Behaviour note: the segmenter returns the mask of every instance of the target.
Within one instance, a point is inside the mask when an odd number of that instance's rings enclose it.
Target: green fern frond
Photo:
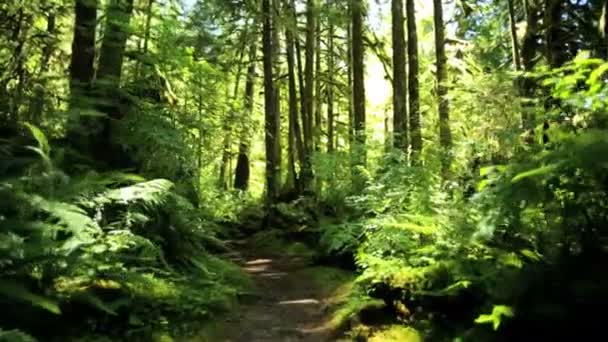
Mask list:
[[[75,236],[82,238],[91,238],[93,234],[101,232],[101,228],[99,226],[93,219],[89,217],[85,210],[75,205],[67,203],[49,200],[46,199],[39,196],[33,196],[36,206],[58,220],[58,223],[64,227]]]
[[[11,342],[37,342],[37,340],[33,337],[25,333],[18,330],[9,330],[7,331],[0,328],[0,341]]]
[[[31,304],[39,307],[57,315],[61,314],[61,311],[59,307],[59,303],[53,300],[33,293],[26,289],[21,285],[17,283],[10,281],[2,280],[0,283],[0,293],[6,297],[20,300]]]
[[[38,143],[38,147],[42,153],[46,156],[50,156],[51,148],[49,142],[46,136],[38,127],[34,125],[29,123],[25,123],[26,128],[30,131],[32,135],[37,142]]]
[[[38,144],[38,147],[30,146],[25,147],[37,153],[41,158],[44,162],[47,167],[50,168],[52,164],[50,157],[51,149],[49,142],[45,134],[36,126],[29,123],[25,123],[26,128],[30,131],[32,135]]]
[[[88,292],[83,292],[77,294],[73,299],[84,303],[100,311],[113,316],[116,316],[117,314],[113,308],[109,305],[103,302],[100,298],[93,294]]]
[[[174,186],[174,184],[168,180],[164,179],[157,179],[146,182],[138,183],[134,185],[117,189],[109,190],[97,196],[94,200],[97,204],[105,204],[116,203],[128,205],[137,203],[147,207],[157,207],[165,203],[169,197]]]

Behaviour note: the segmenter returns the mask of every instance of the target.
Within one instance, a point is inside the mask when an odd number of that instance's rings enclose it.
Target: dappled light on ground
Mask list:
[[[320,303],[318,300],[314,299],[300,299],[298,300],[291,300],[281,301],[277,304],[282,305],[319,305]]]
[[[255,297],[241,306],[236,317],[227,319],[221,330],[220,336],[214,336],[211,340],[218,341],[245,342],[282,342],[297,341],[312,342],[333,341],[324,323],[329,319],[325,305],[327,299],[323,298],[326,291],[320,287],[313,277],[305,273],[309,268],[303,258],[295,257],[274,257],[270,258],[247,255],[237,257],[233,254],[233,259],[238,260],[244,271],[248,273],[254,278],[257,288]],[[250,254],[255,252],[246,250],[243,254]]]

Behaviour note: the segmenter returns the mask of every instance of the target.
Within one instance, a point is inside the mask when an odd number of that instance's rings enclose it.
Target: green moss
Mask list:
[[[274,255],[283,255],[288,244],[284,237],[284,232],[276,229],[271,229],[273,230],[262,231],[254,235],[250,240],[252,248],[258,252],[263,254]]]
[[[294,274],[295,277],[300,277],[305,278],[313,284],[316,293],[325,298],[324,302],[326,306],[332,313],[324,325],[326,329],[336,332],[342,331],[350,328],[352,321],[357,321],[360,313],[365,310],[372,309],[379,309],[385,306],[383,301],[371,298],[360,292],[360,289],[354,284],[355,274],[336,268],[319,266],[301,269]]]
[[[257,252],[262,254],[280,256],[301,257],[311,261],[317,253],[316,251],[305,244],[301,242],[290,242],[286,237],[286,232],[281,230],[273,229],[272,230],[264,231],[257,233],[250,239],[251,247],[253,249]]]
[[[174,342],[174,339],[167,333],[162,333],[161,332],[153,334],[152,339],[153,342]]]
[[[412,328],[399,325],[393,325],[374,334],[368,341],[371,342],[422,342],[423,338],[418,331]]]
[[[330,320],[326,324],[327,328],[334,331],[339,331],[348,327],[350,322],[354,320],[358,320],[358,315],[363,311],[383,308],[385,304],[383,301],[371,298],[367,296],[357,293],[352,293],[345,302],[340,305],[333,313]]]
[[[339,295],[345,292],[349,292],[352,287],[352,282],[354,279],[354,274],[350,272],[335,268],[320,266],[310,267],[299,270],[295,274],[296,277],[300,277],[308,279],[312,282],[320,295],[325,297],[330,296],[330,300]],[[342,291],[337,291],[341,289],[342,287]]]
[[[249,292],[253,290],[255,286],[251,277],[243,271],[243,269],[234,263],[209,255],[204,259],[204,265],[207,265],[208,270],[213,278],[222,283],[227,284],[241,292]]]
[[[318,253],[303,243],[299,242],[295,242],[288,245],[285,251],[286,255],[290,256],[294,256],[303,257],[307,259],[312,259]]]
[[[229,324],[226,323],[225,317],[220,317],[219,319],[217,318],[205,323],[201,326],[196,329],[196,333],[189,337],[182,337],[178,340],[188,342],[213,341],[221,341],[225,338],[227,329],[231,329]]]

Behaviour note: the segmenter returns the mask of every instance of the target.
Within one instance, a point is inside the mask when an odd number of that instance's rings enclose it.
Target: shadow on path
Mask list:
[[[314,342],[330,341],[330,332],[322,327],[327,318],[328,314],[324,308],[324,299],[317,296],[323,292],[313,280],[297,274],[297,271],[304,269],[307,265],[304,259],[296,257],[270,257],[253,255],[251,251],[236,253],[230,257],[242,266],[245,271],[252,275],[258,289],[257,297],[247,301],[240,306],[240,312],[228,321],[222,334],[225,337],[217,341],[234,342],[288,342],[293,341]]]

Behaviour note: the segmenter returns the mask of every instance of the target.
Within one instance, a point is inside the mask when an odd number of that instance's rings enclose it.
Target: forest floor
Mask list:
[[[278,256],[256,250],[255,246],[248,245],[246,241],[238,241],[237,251],[227,256],[240,265],[252,278],[255,284],[255,290],[252,296],[243,300],[236,313],[218,322],[212,327],[207,327],[202,335],[188,341],[247,342],[288,342],[293,341],[309,342],[335,341],[327,323],[331,320],[329,306],[332,296],[339,287],[350,280],[351,276],[348,272],[328,267],[317,267],[309,266],[309,262],[305,256]]]

